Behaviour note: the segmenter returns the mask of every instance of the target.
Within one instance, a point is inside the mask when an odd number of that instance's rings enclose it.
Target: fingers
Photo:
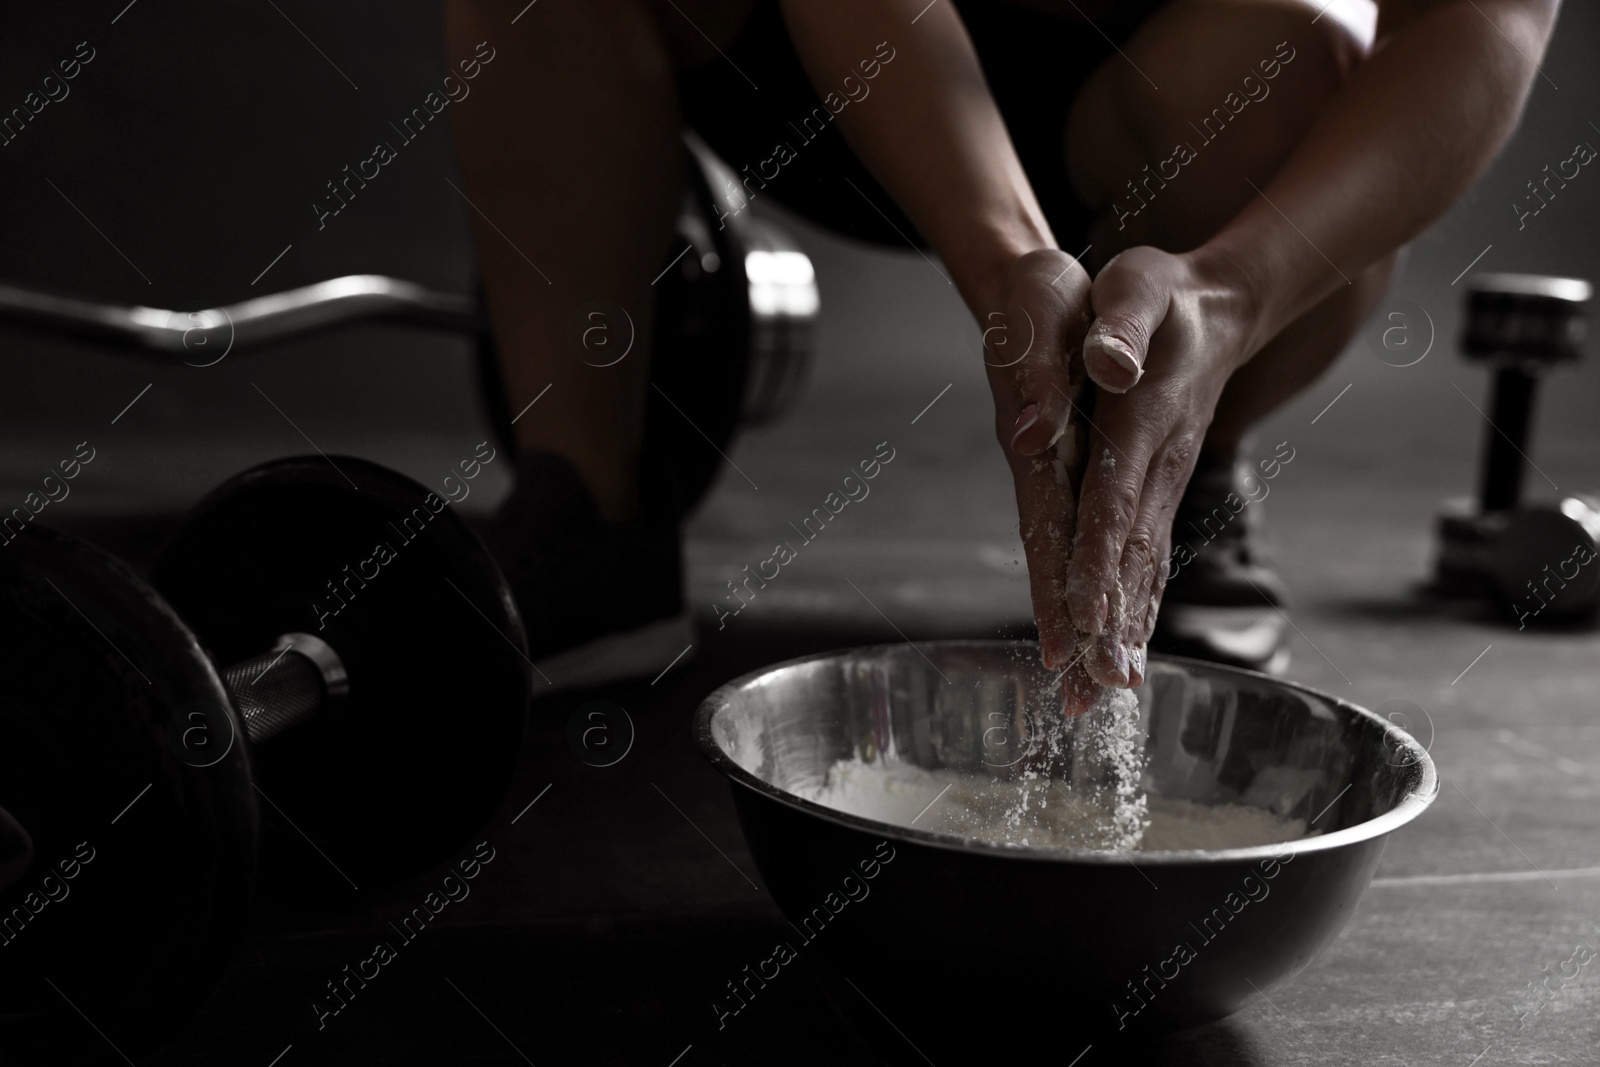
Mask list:
[[[1157,568],[1152,586],[1139,641],[1141,647],[1147,648],[1157,624],[1159,611],[1164,595],[1165,588],[1173,573],[1170,535],[1165,543],[1160,554],[1162,562]]]
[[[1103,551],[1118,551],[1116,578],[1108,592],[1106,620],[1087,663],[1089,675],[1104,685],[1136,686],[1142,683],[1149,631],[1155,623],[1150,601],[1164,589],[1174,513],[1193,465],[1193,448],[1179,440],[1170,440],[1157,449],[1140,481],[1137,509],[1118,548],[1105,544]]]
[[[1143,359],[1130,347],[1103,327],[1096,325],[1086,339],[1084,347],[1085,367],[1090,379],[1106,391],[1117,394],[1125,392],[1139,381],[1143,373]]]
[[[1095,279],[1090,292],[1095,317],[1085,336],[1083,348],[1084,366],[1089,378],[1109,393],[1124,393],[1141,379],[1151,339],[1167,316],[1172,288],[1164,276],[1166,259],[1149,255],[1154,249],[1132,248],[1111,260]]]
[[[1081,266],[1057,250],[1040,250],[1021,257],[1011,268],[1004,308],[988,312],[983,322],[984,357],[1003,427],[1000,433],[1001,444],[1016,455],[1041,455],[1061,437],[1073,418],[1068,397],[1075,393],[1071,380],[1075,355],[1088,324],[1088,278]]]
[[[1169,567],[1171,536],[1169,515],[1157,528],[1152,555],[1153,563],[1146,580],[1139,587],[1139,593],[1129,611],[1124,641],[1128,650],[1129,672],[1128,686],[1137,687],[1143,683],[1148,654],[1148,643]]]
[[[1138,408],[1119,398],[1100,397],[1091,430],[1081,490],[1078,523],[1065,585],[1069,616],[1076,627],[1085,634],[1097,637],[1108,631],[1108,620],[1115,607],[1118,619],[1125,619],[1126,605],[1120,598],[1128,591],[1118,585],[1123,551],[1138,515],[1146,472],[1162,431],[1140,416]],[[1120,641],[1121,630],[1110,630],[1103,655],[1116,660],[1114,640]],[[1096,660],[1110,671],[1103,657]]]
[[[1173,517],[1189,473],[1179,451],[1167,446],[1159,453],[1146,480],[1139,517],[1124,553],[1122,572],[1125,586],[1132,594],[1127,610],[1122,640],[1127,650],[1129,686],[1139,686],[1143,683],[1149,643],[1170,569]],[[1139,567],[1133,561],[1138,555],[1134,545],[1148,537],[1151,547],[1148,567]]]
[[[1069,662],[1061,678],[1062,713],[1067,717],[1074,717],[1084,714],[1090,710],[1101,688],[1089,675],[1083,660],[1084,653],[1079,653],[1077,659]]]
[[[1061,669],[1076,653],[1077,640],[1066,607],[1064,590],[1076,516],[1076,503],[1072,485],[1053,455],[1033,457],[1012,455],[1010,459],[1017,497],[1020,531],[1028,569],[1031,595],[1044,665],[1050,669]]]
[[[1074,410],[1074,401],[1087,383],[1077,354],[1089,322],[1089,277],[1077,261],[1055,249],[1039,249],[1018,258],[1007,267],[998,288],[1004,306],[981,317],[985,366],[996,404],[996,434],[1012,469],[1042,660],[1048,668],[1064,668],[1081,644],[1066,609],[1065,582],[1077,521],[1077,495],[1086,431]]]
[[[1122,687],[1132,685],[1133,667],[1130,657],[1133,646],[1127,638],[1130,619],[1137,614],[1141,625],[1146,598],[1139,591],[1147,591],[1153,576],[1153,545],[1142,506],[1141,513],[1124,545],[1115,583],[1110,591],[1106,625],[1096,640],[1094,648],[1087,660],[1088,673],[1101,684]]]

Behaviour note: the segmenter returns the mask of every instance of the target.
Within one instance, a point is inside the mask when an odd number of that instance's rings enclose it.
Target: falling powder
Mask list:
[[[1139,711],[1137,697],[1130,689],[1103,687],[1088,714],[1100,720],[1100,730],[1091,732],[1091,758],[1098,758],[1110,767],[1114,793],[1112,808],[1112,838],[1118,850],[1137,849],[1149,824],[1148,803],[1141,782],[1144,761],[1138,727]]]

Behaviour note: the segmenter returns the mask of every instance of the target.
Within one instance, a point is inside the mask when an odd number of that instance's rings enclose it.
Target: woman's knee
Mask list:
[[[1181,0],[1155,13],[1124,47],[1092,76],[1073,105],[1066,138],[1067,166],[1078,193],[1098,213],[1096,250],[1108,255],[1121,248],[1146,243],[1176,251],[1199,245],[1214,233],[1254,195],[1251,184],[1263,185],[1282,164],[1371,48],[1371,21],[1358,18],[1365,1],[1333,5],[1321,19],[1310,0]]]

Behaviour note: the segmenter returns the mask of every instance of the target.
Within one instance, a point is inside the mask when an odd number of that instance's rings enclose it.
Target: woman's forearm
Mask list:
[[[836,119],[852,148],[941,255],[969,307],[983,305],[991,280],[1005,263],[1029,251],[1054,246],[1054,240],[986,84],[975,51],[952,4],[893,0],[784,0],[783,13],[800,58],[820,96],[846,96],[845,79],[868,87],[868,95],[843,107]],[[880,44],[887,44],[895,57],[868,83],[859,65],[873,57]]]
[[[1253,307],[1254,330],[1243,356],[1249,357],[1298,316],[1367,267],[1418,235],[1450,206],[1488,165],[1516,124],[1554,22],[1557,0],[1446,0],[1422,11],[1386,38],[1348,80],[1284,166],[1239,215],[1194,255],[1243,286]]]

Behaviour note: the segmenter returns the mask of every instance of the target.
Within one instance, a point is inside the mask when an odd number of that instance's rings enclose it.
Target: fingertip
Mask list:
[[[1050,670],[1059,670],[1070,661],[1071,643],[1057,633],[1045,633],[1040,636],[1041,659],[1044,667]]]
[[[1012,438],[1011,449],[1014,454],[1025,457],[1036,457],[1048,449],[1050,442],[1048,437],[1034,427],[1030,427],[1026,432],[1020,432]]]
[[[1061,690],[1062,710],[1065,717],[1072,718],[1080,716],[1088,712],[1094,704],[1099,688],[1083,669],[1081,665],[1067,671],[1061,681]]]
[[[1099,351],[1119,367],[1132,374],[1142,374],[1142,364],[1129,345],[1110,333],[1103,332],[1086,342],[1086,354],[1089,347],[1097,343]]]
[[[1128,652],[1129,672],[1129,688],[1136,688],[1142,685],[1145,678],[1148,653],[1146,645],[1140,644]]]
[[[1009,446],[1012,453],[1023,456],[1036,456],[1050,449],[1062,435],[1065,428],[1064,422],[1056,415],[1044,409],[1041,405],[1035,403],[1025,406],[1014,424]]]
[[[1127,344],[1106,333],[1089,335],[1084,344],[1084,367],[1090,378],[1101,388],[1109,392],[1120,394],[1133,387],[1142,378],[1143,366]]]
[[[1024,441],[1028,432],[1039,422],[1039,408],[1037,404],[1029,404],[1020,412],[1014,424],[1010,447],[1015,451],[1022,451],[1018,444]],[[1022,454],[1031,454],[1026,451]]]
[[[1128,650],[1118,635],[1107,632],[1100,635],[1089,657],[1090,675],[1102,685],[1123,688],[1129,685],[1130,669]]]

